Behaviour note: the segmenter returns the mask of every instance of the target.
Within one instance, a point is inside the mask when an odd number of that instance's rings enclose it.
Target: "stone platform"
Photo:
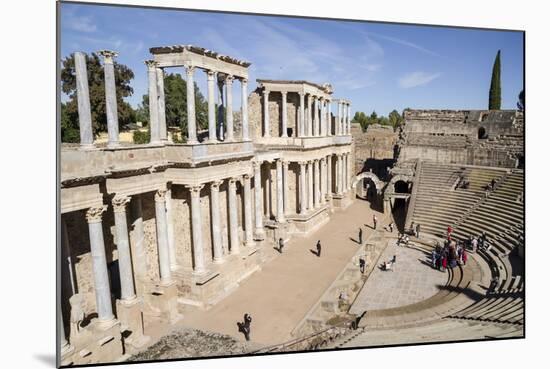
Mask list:
[[[433,269],[430,264],[430,256],[424,250],[416,249],[411,242],[409,247],[401,246],[396,246],[396,239],[389,239],[387,247],[379,259],[378,264],[392,259],[393,255],[396,255],[396,263],[393,271],[384,271],[376,266],[354,303],[350,310],[351,313],[360,313],[364,311],[392,308],[408,305],[424,300],[434,295],[441,289],[437,286],[445,285],[448,279],[448,273]]]

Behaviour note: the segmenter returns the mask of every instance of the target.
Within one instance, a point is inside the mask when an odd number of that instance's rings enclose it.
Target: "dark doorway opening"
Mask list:
[[[400,180],[396,182],[395,181],[394,188],[395,193],[410,193],[409,185],[407,182]]]
[[[478,130],[478,139],[487,139],[488,136],[486,131],[484,127],[480,127]]]
[[[392,211],[393,217],[395,221],[395,225],[400,232],[403,232],[405,228],[405,224],[408,207],[408,199],[398,198],[394,200]]]

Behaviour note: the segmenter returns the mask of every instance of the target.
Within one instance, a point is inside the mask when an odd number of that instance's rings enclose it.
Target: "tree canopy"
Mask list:
[[[62,60],[61,79],[61,90],[70,97],[67,102],[61,105],[61,133],[63,142],[79,142],[78,107],[76,85],[76,76],[74,60],[74,54],[71,55]],[[87,72],[89,88],[90,102],[92,121],[92,128],[95,136],[102,131],[107,131],[107,124],[104,79],[104,70],[99,57],[95,52],[90,55],[86,55]],[[131,122],[135,119],[135,113],[131,106],[122,99],[133,94],[133,90],[129,82],[134,78],[134,74],[132,70],[126,66],[115,61],[114,64],[119,128]]]
[[[395,131],[401,124],[402,124],[403,120],[402,116],[394,109],[389,115],[388,117],[380,116],[374,111],[369,115],[367,115],[363,112],[356,112],[352,121],[360,124],[364,132],[370,124],[378,124],[388,126],[392,126]]]
[[[501,82],[500,77],[501,73],[500,58],[500,50],[498,50],[493,66],[491,82],[489,94],[489,110],[501,110]]]

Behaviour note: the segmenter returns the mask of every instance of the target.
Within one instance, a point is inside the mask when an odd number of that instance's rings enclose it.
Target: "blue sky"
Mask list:
[[[256,79],[303,79],[318,83],[330,82],[334,88],[334,96],[352,100],[352,111],[375,112],[386,115],[395,108],[400,112],[405,108],[464,109],[486,109],[492,68],[497,49],[501,50],[502,109],[516,108],[517,95],[523,89],[523,33],[516,32],[480,30],[404,25],[215,13],[61,3],[61,58],[65,57],[76,51],[90,52],[105,49],[119,52],[118,62],[128,65],[135,73],[135,79],[131,83],[135,94],[127,99],[135,108],[147,91],[146,67],[143,62],[151,58],[150,47],[184,44],[192,44],[251,62],[249,90],[256,88]],[[197,71],[196,80],[202,92],[206,95],[206,75]],[[240,106],[239,93],[234,93],[235,107]],[[183,68],[174,68],[167,71],[183,73]]]

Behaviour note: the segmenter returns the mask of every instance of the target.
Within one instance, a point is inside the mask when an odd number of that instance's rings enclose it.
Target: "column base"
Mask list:
[[[254,232],[254,240],[259,241],[263,241],[265,238],[265,232],[263,228],[256,228]]]
[[[137,349],[144,346],[150,339],[150,337],[144,335],[143,318],[143,301],[137,297],[131,300],[117,300],[116,303],[117,315],[121,323],[121,327],[120,328],[121,332],[129,331],[130,335],[124,339],[125,343],[126,343]]]
[[[226,262],[227,261],[223,258],[215,259],[214,257],[213,262],[215,264],[222,264]]]

